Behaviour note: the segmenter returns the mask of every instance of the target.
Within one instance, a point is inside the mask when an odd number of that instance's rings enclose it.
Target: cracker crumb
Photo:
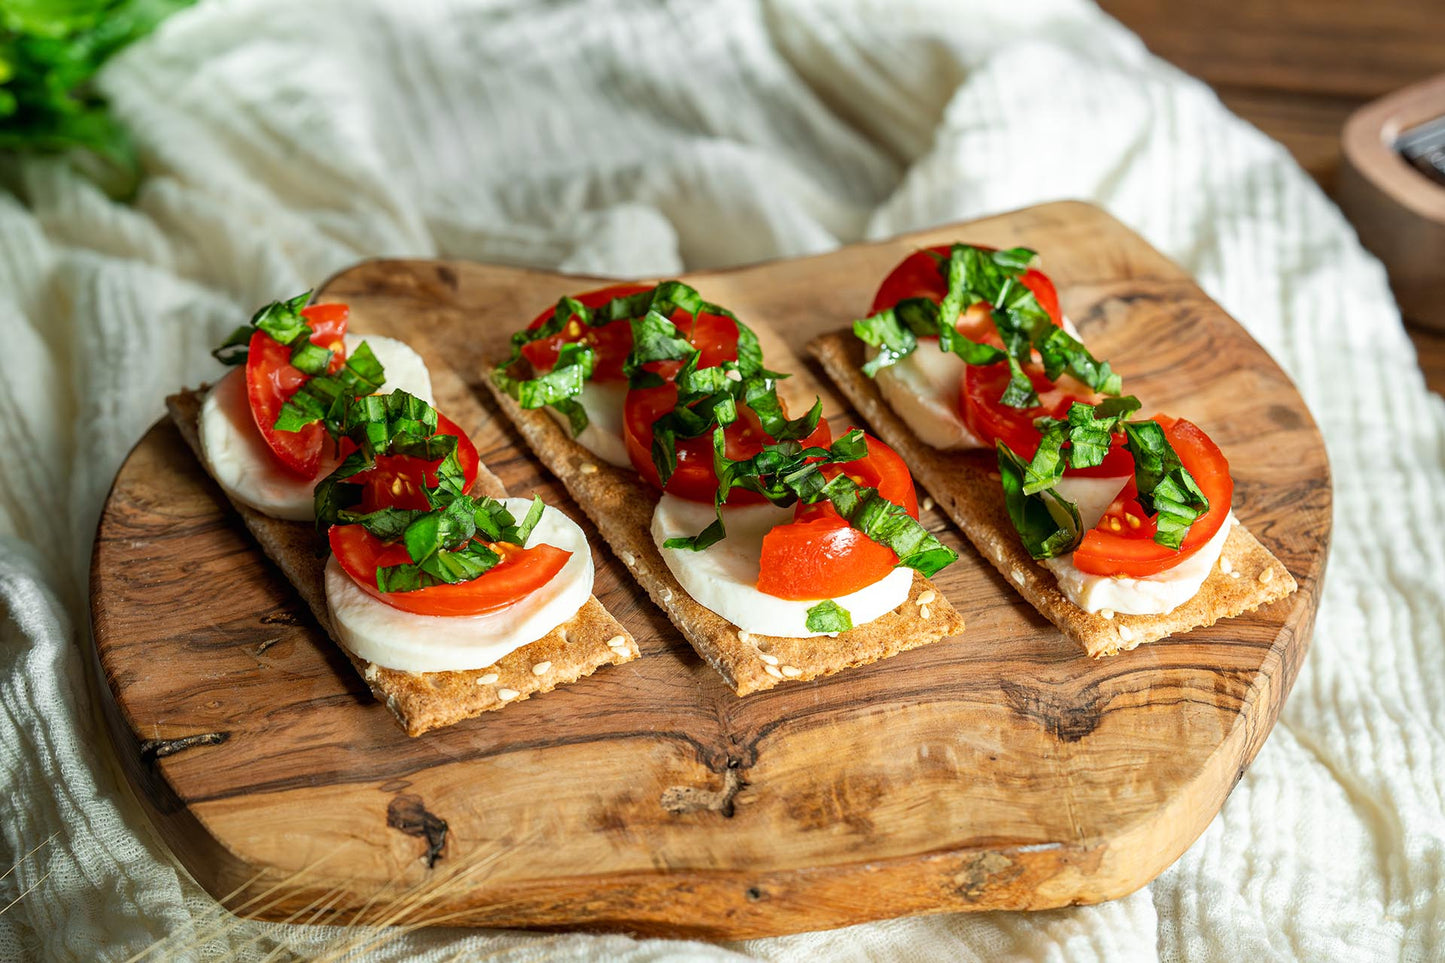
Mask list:
[[[368,682],[374,682],[379,676],[380,667],[374,663],[368,662],[364,671],[364,679]]]

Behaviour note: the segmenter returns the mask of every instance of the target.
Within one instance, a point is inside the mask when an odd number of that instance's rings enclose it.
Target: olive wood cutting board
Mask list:
[[[1307,649],[1330,537],[1331,487],[1324,446],[1302,398],[1271,358],[1177,267],[1100,209],[1067,201],[810,257],[683,276],[706,296],[771,332],[769,366],[798,371],[790,392],[821,390],[835,428],[854,420],[803,356],[805,342],[864,313],[882,276],[913,248],[954,240],[1035,248],[1093,350],[1110,359],[1149,408],[1186,414],[1208,430],[1232,461],[1239,517],[1299,580],[1299,592],[1256,613],[1094,662],[1022,600],[935,509],[923,521],[961,554],[935,581],[968,622],[961,635],[827,678],[739,698],[694,653],[594,536],[598,596],[635,636],[643,656],[527,702],[409,740],[257,548],[168,422],[142,438],[119,473],[100,522],[91,571],[93,635],[109,727],[123,768],[163,837],[198,881],[239,913],[273,919],[582,928],[731,939],[831,927],[905,914],[1051,907],[1108,900],[1140,888],[1175,860],[1205,828],[1268,735]],[[480,403],[474,437],[484,460],[514,495],[535,491],[593,529],[522,444],[481,385],[484,360],[503,352],[508,335],[563,294],[598,285],[598,280],[463,261],[364,262],[330,280],[319,297],[351,304],[353,330],[412,337],[446,360]]]

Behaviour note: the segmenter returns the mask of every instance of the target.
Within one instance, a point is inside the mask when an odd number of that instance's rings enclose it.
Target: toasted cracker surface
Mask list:
[[[511,705],[588,675],[604,665],[625,663],[639,656],[635,640],[593,596],[574,617],[545,636],[512,652],[493,665],[476,670],[415,673],[383,667],[359,658],[338,643],[378,700],[384,703],[410,737]],[[269,558],[277,565],[310,607],[319,625],[336,640],[324,590],[325,557],[317,554],[315,529],[308,523],[275,519],[232,499],[232,504]],[[167,398],[169,414],[198,458],[206,464],[199,437],[199,416],[205,388],[180,392]],[[481,465],[474,491],[495,498],[507,495],[500,481]],[[551,665],[539,675],[533,668],[544,662]]]
[[[1227,537],[1221,559],[1228,559],[1238,578],[1215,567],[1193,599],[1164,615],[1115,615],[1111,620],[1088,612],[1071,602],[1059,588],[1054,575],[1025,551],[1008,517],[997,473],[987,458],[975,453],[939,450],[921,441],[890,407],[873,381],[861,372],[865,347],[851,332],[837,332],[814,339],[807,348],[871,428],[903,457],[915,476],[976,547],[1029,602],[1096,659],[1235,616],[1290,595],[1298,587],[1287,569],[1239,523]]]
[[[740,696],[764,690],[786,681],[805,681],[868,663],[960,633],[964,627],[963,619],[928,579],[915,573],[908,601],[880,618],[833,637],[788,638],[746,633],[694,600],[677,582],[651,537],[651,519],[660,496],[633,470],[608,465],[571,439],[555,420],[541,410],[525,410],[485,378],[500,406],[541,461],[558,477],[655,604],[663,609],[693,647]]]

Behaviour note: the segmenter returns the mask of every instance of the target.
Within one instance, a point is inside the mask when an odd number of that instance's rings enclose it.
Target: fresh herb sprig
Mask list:
[[[349,410],[357,398],[371,394],[383,387],[385,370],[366,342],[362,342],[335,372],[328,372],[336,351],[310,342],[311,329],[302,313],[314,293],[308,291],[288,300],[272,302],[256,312],[249,324],[237,328],[212,355],[226,365],[244,364],[248,358],[250,341],[257,330],[262,331],[280,344],[290,348],[290,364],[310,378],[283,405],[273,426],[275,430],[296,432],[310,424],[320,422],[333,437],[344,435]]]
[[[999,401],[1016,409],[1038,406],[1039,398],[1025,369],[1037,350],[1047,378],[1054,382],[1066,371],[1101,394],[1118,395],[1122,382],[1107,363],[1094,358],[1080,342],[1054,323],[1022,280],[1036,254],[1026,247],[994,252],[956,243],[947,258],[939,258],[940,269],[947,281],[947,293],[941,301],[913,297],[853,323],[854,334],[878,351],[862,368],[869,377],[915,352],[920,335],[938,337],[940,350],[953,353],[970,365],[1008,364],[1011,379]],[[956,331],[959,315],[975,304],[987,304],[1004,348],[972,341]]]

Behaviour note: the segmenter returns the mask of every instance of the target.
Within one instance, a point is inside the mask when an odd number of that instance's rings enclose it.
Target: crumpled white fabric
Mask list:
[[[0,873],[0,958],[125,959],[157,942],[167,959],[320,957],[659,960],[1439,959],[1445,940],[1445,539],[1445,407],[1425,389],[1378,263],[1284,150],[1227,113],[1206,88],[1149,56],[1136,39],[1082,0],[1006,4],[941,0],[710,2],[456,0],[212,0],[174,18],[107,68],[102,85],[137,135],[151,175],[132,206],[114,204],[57,160],[24,163],[16,178],[29,207],[0,194],[0,657]],[[932,916],[722,947],[611,937],[446,931],[379,934],[261,924],[226,917],[170,858],[119,781],[86,684],[85,571],[100,502],[127,449],[160,413],[163,394],[212,372],[207,351],[256,304],[306,288],[361,257],[442,255],[617,275],[653,275],[822,251],[843,243],[1068,196],[1100,202],[1184,266],[1283,363],[1309,402],[1330,447],[1337,509],[1330,567],[1312,649],[1277,728],[1217,819],[1181,860],[1144,891],[1107,905],[1041,913]]]

